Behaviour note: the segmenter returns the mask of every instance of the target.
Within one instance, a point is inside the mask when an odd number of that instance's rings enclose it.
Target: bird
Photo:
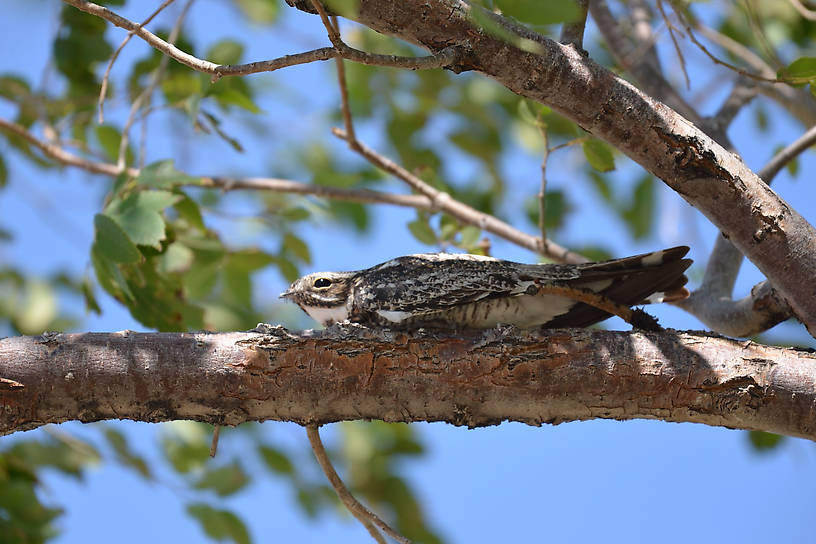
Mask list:
[[[294,302],[312,318],[324,326],[348,322],[374,327],[397,329],[486,329],[504,324],[526,329],[585,327],[610,317],[610,313],[573,297],[552,293],[558,289],[600,295],[595,297],[625,308],[640,304],[675,301],[687,297],[685,271],[693,261],[683,258],[689,249],[686,245],[671,248],[623,258],[577,264],[527,264],[470,254],[448,253],[432,253],[401,256],[367,269],[347,272],[321,272],[309,274],[294,281],[279,297]]]

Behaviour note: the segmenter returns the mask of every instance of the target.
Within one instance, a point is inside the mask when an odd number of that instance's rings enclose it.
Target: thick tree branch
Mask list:
[[[462,335],[427,332],[410,334],[345,325],[317,332],[292,333],[280,327],[265,326],[249,333],[131,333],[46,334],[38,337],[19,337],[0,340],[0,433],[4,434],[70,420],[91,421],[116,418],[152,422],[189,419],[233,426],[247,421],[282,420],[310,424],[362,419],[394,421],[442,421],[473,427],[516,421],[534,425],[600,418],[619,419],[647,418],[767,431],[816,439],[816,355],[808,351],[767,346],[696,333],[672,332],[651,333],[602,331],[590,329],[529,331],[502,328]]]
[[[816,274],[816,230],[773,191],[736,156],[720,146],[692,123],[570,47],[559,44],[486,11],[481,16],[490,17],[506,31],[521,39],[532,40],[540,46],[537,53],[523,50],[491,33],[483,32],[470,15],[471,9],[479,9],[459,0],[407,0],[397,3],[374,0],[362,0],[355,19],[374,30],[395,36],[433,51],[456,44],[471,49],[455,68],[475,70],[493,78],[514,92],[552,107],[595,135],[606,140],[661,179],[710,219],[771,281],[812,335],[816,335],[816,298],[809,287]],[[312,4],[288,0],[307,10]]]

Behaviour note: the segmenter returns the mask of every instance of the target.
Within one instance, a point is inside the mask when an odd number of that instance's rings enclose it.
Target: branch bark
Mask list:
[[[471,9],[479,9],[459,0],[407,0],[397,3],[378,0],[362,0],[355,17],[357,21],[379,32],[395,36],[435,52],[455,44],[469,49],[451,69],[455,71],[474,70],[493,78],[515,93],[550,106],[595,135],[608,141],[663,181],[712,221],[771,281],[812,335],[816,336],[816,298],[809,286],[816,275],[816,229],[774,192],[735,155],[725,149],[690,122],[664,104],[657,102],[611,72],[567,46],[562,45],[486,11],[481,16],[492,18],[513,36],[533,41],[540,46],[536,53],[523,50],[477,26],[470,15]],[[311,2],[287,0],[300,9],[310,12]]]
[[[92,421],[117,418],[150,422],[190,419],[221,425],[236,425],[247,421],[282,420],[308,425],[344,420],[441,421],[473,427],[516,421],[533,425],[600,418],[621,420],[643,418],[760,430],[816,439],[816,355],[809,351],[760,345],[703,334],[671,331],[656,333],[603,331],[590,329],[529,331],[501,328],[461,335],[421,332],[411,334],[346,325],[294,334],[281,327],[264,326],[247,333],[47,333],[41,336],[0,339],[0,433],[5,434],[69,420]]]

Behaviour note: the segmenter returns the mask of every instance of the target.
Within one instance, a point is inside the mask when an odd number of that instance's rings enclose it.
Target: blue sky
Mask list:
[[[442,424],[416,425],[429,453],[402,466],[420,497],[433,524],[451,542],[527,541],[686,542],[808,540],[816,529],[816,451],[809,441],[790,439],[778,450],[761,456],[748,447],[746,433],[698,425],[640,421],[630,422],[594,421],[533,428],[515,423],[471,431]],[[193,174],[273,175],[283,142],[306,143],[311,139],[332,140],[326,109],[339,99],[327,66],[320,63],[250,78],[256,87],[285,86],[289,100],[260,101],[265,114],[255,122],[269,133],[262,139],[244,131],[245,155],[233,154],[225,144],[193,134],[187,126],[166,116],[150,125],[159,136],[147,147],[152,160],[174,156],[179,167]],[[0,216],[4,225],[15,225],[15,242],[0,246],[0,259],[41,275],[66,268],[80,274],[89,269],[87,251],[92,240],[92,217],[104,194],[105,180],[74,170],[42,172],[10,159],[11,185],[0,194]],[[148,485],[115,465],[102,465],[81,484],[56,475],[46,477],[46,498],[66,507],[59,544],[94,542],[197,541],[205,539],[196,524],[183,513],[185,493],[166,472],[163,484]],[[683,243],[692,245],[692,256],[704,263],[716,231],[676,195],[661,186],[661,207],[655,236],[636,245],[630,241],[623,225],[598,201],[586,184],[572,182],[580,156],[566,151],[553,169],[551,187],[564,187],[579,203],[579,211],[560,235],[559,243],[599,242],[621,255]],[[368,541],[364,530],[350,517],[325,515],[308,521],[292,501],[292,490],[285,482],[263,477],[247,491],[224,504],[242,514],[257,542]],[[432,250],[411,238],[404,225],[415,217],[411,210],[375,207],[376,230],[363,237],[318,222],[301,232],[313,247],[314,262],[309,270],[363,268],[400,254]],[[4,54],[0,72],[19,72],[36,79],[43,73],[61,4],[55,1],[4,2],[0,26],[0,49]],[[282,31],[255,26],[236,35],[248,45],[245,60],[260,60],[326,44],[319,20],[284,7],[286,23]],[[792,141],[802,130],[782,112],[770,107],[771,133],[756,140],[750,113],[741,113],[730,133],[752,169],[761,167],[777,146]],[[242,19],[226,2],[198,0],[186,28],[200,46],[234,35]],[[538,158],[519,150],[504,158],[504,171],[518,196],[537,192]],[[813,222],[816,210],[803,204],[815,197],[806,175],[792,181],[784,173],[774,187]],[[103,316],[87,316],[84,330],[144,329],[106,296]],[[156,443],[162,426],[121,422],[135,448],[159,464]],[[261,427],[271,441],[307,452],[306,435],[295,424],[266,423]],[[261,301],[272,302],[286,283],[274,270],[257,277]],[[694,319],[672,307],[654,310],[663,323],[674,328],[704,328]],[[713,72],[701,55],[690,55],[692,82],[697,89],[705,88]],[[534,259],[527,251],[496,240],[493,255],[522,261]],[[780,325],[769,337],[809,342],[797,324]],[[234,246],[260,243],[252,229],[229,227]],[[638,169],[621,158],[614,179],[623,185],[636,176]],[[749,265],[738,283],[738,294],[744,294],[761,276]],[[132,2],[125,14],[140,20],[155,3]],[[252,205],[243,195],[229,195],[235,213],[251,213]],[[144,54],[145,46],[135,39],[123,53],[123,61]],[[80,424],[64,424],[57,429],[93,437],[99,434]],[[727,89],[724,85],[707,98],[704,109],[710,112]],[[360,127],[369,144],[378,145],[377,127]],[[228,432],[221,443],[222,452],[240,451]],[[225,118],[225,129],[239,132],[241,119]],[[473,165],[454,163],[457,175],[467,175]],[[813,156],[804,156],[801,171],[813,171]],[[0,102],[0,116],[8,118],[14,110]],[[677,65],[670,49],[664,57],[667,67]],[[327,427],[324,438],[331,445],[336,433]],[[115,44],[125,33],[112,29]],[[224,219],[208,217],[215,225]]]

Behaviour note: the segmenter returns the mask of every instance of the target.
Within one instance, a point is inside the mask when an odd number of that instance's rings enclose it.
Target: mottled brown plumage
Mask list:
[[[627,306],[685,298],[689,294],[684,287],[687,280],[684,273],[692,261],[683,258],[689,248],[682,246],[651,253],[607,261],[575,265],[555,264],[525,264],[472,255],[440,253],[402,256],[365,270],[349,272],[326,272],[307,275],[294,282],[281,296],[295,302],[312,317],[325,326],[335,322],[350,321],[372,326],[399,328],[429,327],[451,329],[486,328],[501,324],[509,324],[524,328],[543,327],[583,327],[605,319],[611,315],[592,306],[565,297],[547,294],[536,294],[540,285],[562,285],[596,292],[616,303]]]

